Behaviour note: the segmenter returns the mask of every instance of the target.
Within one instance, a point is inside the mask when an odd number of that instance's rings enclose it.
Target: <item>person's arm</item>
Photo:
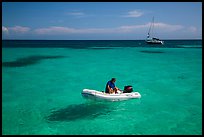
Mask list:
[[[108,86],[109,94],[111,92],[111,88],[108,84],[107,88]]]
[[[117,87],[116,88],[116,89],[122,92],[124,91],[122,90]]]
[[[119,88],[115,86],[116,89],[119,90],[121,90]]]

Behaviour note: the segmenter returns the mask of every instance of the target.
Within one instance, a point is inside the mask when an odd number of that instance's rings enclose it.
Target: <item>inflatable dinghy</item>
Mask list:
[[[87,89],[83,89],[82,94],[82,96],[87,97],[97,98],[101,99],[114,100],[112,101],[119,100],[125,100],[130,99],[141,98],[141,96],[139,92],[124,93],[121,91],[116,91],[119,93],[115,93],[111,94],[95,90]]]

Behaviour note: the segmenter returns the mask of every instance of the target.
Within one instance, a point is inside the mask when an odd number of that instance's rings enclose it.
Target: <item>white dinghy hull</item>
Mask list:
[[[139,92],[123,93],[111,94],[95,90],[87,89],[83,89],[82,94],[85,97],[89,97],[99,99],[104,99],[113,101],[124,100],[130,99],[141,98],[141,96]]]

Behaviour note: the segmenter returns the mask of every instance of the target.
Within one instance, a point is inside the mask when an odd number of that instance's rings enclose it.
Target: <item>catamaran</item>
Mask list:
[[[158,38],[151,36],[150,33],[152,30],[152,34],[153,36],[154,22],[154,18],[153,16],[152,22],[149,29],[146,41],[146,43],[151,44],[164,44],[164,41],[163,41]]]

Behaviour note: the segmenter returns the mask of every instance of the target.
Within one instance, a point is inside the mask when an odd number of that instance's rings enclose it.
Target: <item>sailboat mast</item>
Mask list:
[[[154,33],[154,17],[153,15],[152,21],[150,25],[149,31],[148,32],[146,40],[146,43],[151,44],[164,44],[164,42],[163,41],[156,37],[155,37],[153,33]],[[151,32],[151,37],[150,35]]]
[[[153,15],[152,24],[152,36],[154,36],[154,33],[153,35],[154,32],[153,33],[154,28],[154,17]]]
[[[150,37],[150,33],[152,33],[149,31],[153,30],[154,25],[153,27],[154,21],[154,15],[153,18],[148,32],[148,37]],[[152,29],[151,30],[151,28],[152,28]]]

